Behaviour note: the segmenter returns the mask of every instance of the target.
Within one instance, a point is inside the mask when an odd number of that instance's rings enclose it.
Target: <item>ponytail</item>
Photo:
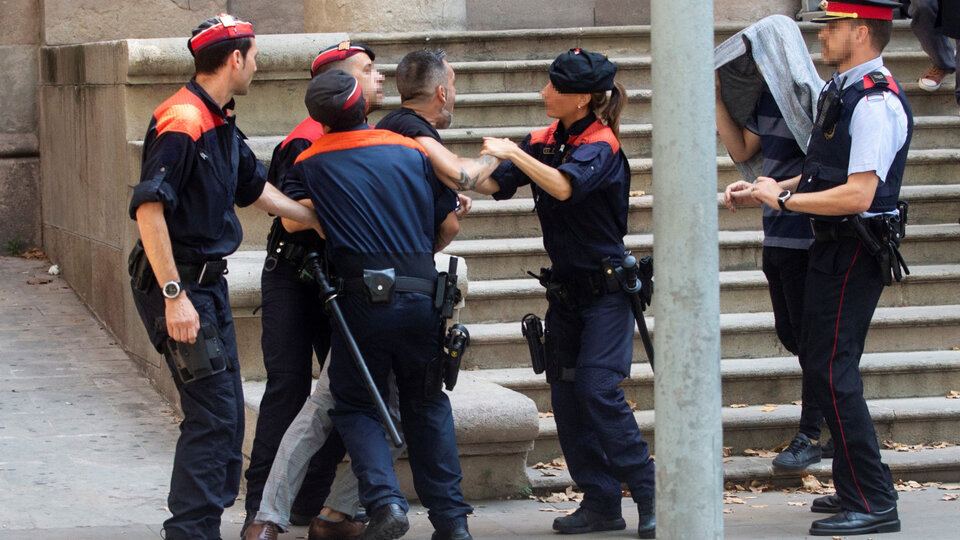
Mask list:
[[[591,93],[590,110],[595,113],[602,124],[610,128],[619,141],[620,137],[619,130],[621,112],[626,104],[627,100],[626,92],[624,88],[619,82],[614,82],[615,87],[610,92],[609,96],[604,92]]]

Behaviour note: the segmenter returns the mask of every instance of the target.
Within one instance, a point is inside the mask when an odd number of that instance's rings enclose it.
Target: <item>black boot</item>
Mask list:
[[[398,504],[390,503],[372,510],[370,514],[370,521],[364,532],[360,537],[361,540],[394,540],[404,535],[410,527],[405,512]]]
[[[580,506],[573,514],[556,518],[553,524],[553,529],[563,534],[580,534],[598,531],[621,530],[626,528],[625,521],[618,515],[603,515]]]
[[[644,539],[652,539],[656,537],[655,497],[641,500],[638,504],[639,519],[638,532],[638,537]]]

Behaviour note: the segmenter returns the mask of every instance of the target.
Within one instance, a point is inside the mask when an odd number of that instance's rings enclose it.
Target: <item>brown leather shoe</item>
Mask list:
[[[315,516],[310,523],[308,535],[308,540],[346,540],[358,538],[365,531],[365,526],[363,523],[347,518],[337,522],[333,522],[322,520]]]
[[[246,531],[245,540],[278,540],[279,534],[278,526],[275,523],[269,522],[263,523],[254,523],[249,526]]]

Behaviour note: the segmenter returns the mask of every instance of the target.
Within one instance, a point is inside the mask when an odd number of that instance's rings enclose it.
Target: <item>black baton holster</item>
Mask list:
[[[137,290],[143,293],[148,293],[153,286],[156,285],[156,279],[151,266],[145,252],[142,242],[138,240],[131,251],[128,257],[128,274],[130,275],[132,286]]]
[[[205,323],[200,326],[195,343],[178,342],[167,335],[163,346],[165,355],[169,358],[173,365],[178,384],[185,384],[211,376],[226,370],[227,368],[223,345],[215,326],[209,323]],[[166,322],[164,316],[156,320],[157,331],[166,334]]]
[[[899,250],[900,243],[905,233],[908,206],[906,202],[900,200],[897,205],[902,215],[881,215],[868,218],[864,218],[858,215],[850,216],[847,221],[858,238],[867,250],[869,254],[877,260],[880,266],[882,280],[885,286],[891,285],[894,280],[900,282],[905,274],[909,275],[910,271]]]

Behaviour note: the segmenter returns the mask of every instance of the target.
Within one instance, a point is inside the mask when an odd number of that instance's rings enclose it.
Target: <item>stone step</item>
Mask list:
[[[960,442],[960,400],[941,397],[923,397],[867,400],[879,439],[893,441],[904,444],[916,444],[922,442],[944,441],[954,443]],[[734,454],[740,454],[746,449],[773,448],[785,441],[789,441],[796,433],[800,407],[792,404],[780,404],[771,412],[761,412],[762,406],[750,406],[743,408],[723,408],[722,415],[724,436],[723,445],[729,447]],[[554,417],[540,418],[540,430],[533,450],[528,456],[528,463],[547,462],[561,455]],[[650,445],[651,453],[655,453],[654,410],[641,410],[634,413],[644,438]]]
[[[532,198],[514,199],[502,201],[478,200],[474,202],[471,212],[462,220],[458,239],[465,240],[492,238],[509,238],[541,236],[541,229]],[[910,203],[909,223],[918,224],[948,223],[957,220],[960,201],[960,184],[938,186],[904,186],[901,191],[901,199]],[[742,207],[736,213],[728,211],[722,201],[722,194],[718,194],[719,230],[755,230],[761,226],[761,207]],[[655,206],[655,197],[651,195],[631,197],[628,224],[628,234],[640,234],[651,233],[653,229],[653,210]]]
[[[477,281],[471,283],[469,295],[460,316],[462,322],[466,324],[485,323],[507,323],[520,321],[526,313],[545,314],[547,307],[544,290],[536,279],[517,279]],[[879,305],[885,307],[948,304],[960,304],[960,265],[913,265],[909,276],[904,276],[903,281],[886,288],[881,297]],[[771,311],[771,305],[767,281],[761,270],[747,271],[720,272],[720,307],[722,313],[753,313]]]
[[[954,116],[915,117],[915,129],[911,144],[911,150],[936,149],[957,149],[960,144],[960,117]],[[451,129],[441,132],[444,143],[453,152],[462,156],[474,156],[478,154],[482,145],[482,137],[505,137],[520,141],[538,127],[520,126],[516,127],[484,127]],[[620,140],[623,151],[631,158],[652,156],[652,146],[653,128],[652,124],[622,124],[620,128]],[[716,154],[723,156],[728,155],[717,138]]]
[[[539,92],[545,85],[548,78],[548,69],[554,58],[524,59],[500,59],[476,61],[463,61],[454,57],[448,56],[456,76],[457,106],[462,95],[477,94],[523,92]],[[917,46],[912,50],[886,52],[883,56],[885,65],[896,76],[910,95],[910,102],[916,114],[926,114],[917,111],[914,94],[918,92],[917,79],[929,66],[929,57]],[[618,67],[616,79],[627,89],[648,89],[652,87],[652,78],[651,74],[652,60],[649,55],[633,56],[615,56],[610,58]],[[377,62],[377,67],[385,75],[384,90],[387,96],[397,96],[395,77],[397,64]],[[821,55],[815,53],[812,58],[822,78],[832,76],[833,68],[824,64]],[[952,96],[946,87],[930,95]],[[304,87],[308,75],[303,73]]]
[[[533,402],[521,394],[464,373],[459,379],[455,391],[449,394],[453,410],[458,449],[463,473],[462,488],[467,499],[497,498],[517,493],[525,484],[525,457],[538,433],[537,415]],[[249,459],[259,412],[259,406],[265,387],[265,382],[246,381],[243,386],[246,408],[243,451],[245,459]],[[416,498],[407,460],[405,455],[399,463],[397,470],[403,492],[408,497]]]
[[[864,383],[864,394],[867,399],[881,399],[944,396],[960,387],[960,351],[953,350],[866,353],[861,359],[860,368]],[[721,360],[722,392],[722,403],[725,408],[735,404],[790,403],[801,399],[801,371],[796,356],[747,359],[731,358]],[[537,375],[528,367],[482,370],[472,373],[477,377],[521,393],[532,399],[541,412],[551,411],[550,388],[543,375]],[[645,410],[654,408],[654,385],[653,374],[648,364],[633,364],[631,376],[621,384],[627,399],[636,404],[634,409]]]
[[[866,343],[866,352],[886,352],[949,349],[960,345],[960,305],[945,305],[888,307],[877,308]],[[507,323],[484,323],[468,325],[471,336],[471,347],[464,359],[466,369],[488,369],[526,367],[530,362],[527,344],[520,331],[520,323],[516,321]],[[727,358],[758,358],[787,355],[776,335],[772,312],[755,313],[725,313],[720,315],[721,347],[723,356]],[[646,356],[636,333],[633,351],[633,362],[646,362]],[[655,321],[648,310],[646,321],[651,333],[655,335]],[[658,362],[669,362],[661,356]]]
[[[542,238],[536,237],[521,238],[469,240],[455,240],[443,252],[466,258],[471,263],[471,279],[475,281],[486,280],[526,278],[526,271],[538,271],[541,266],[549,266],[549,261],[543,248]],[[956,224],[908,226],[908,232],[901,249],[906,260],[916,265],[929,264],[954,264],[960,262],[960,228]],[[760,269],[762,233],[758,231],[719,231],[719,259],[721,271]],[[639,256],[651,254],[653,246],[653,236],[649,234],[632,234],[625,237],[625,246]]]
[[[904,178],[904,185],[909,186],[954,184],[960,176],[960,150],[950,149],[916,150],[912,148],[908,155],[908,161]],[[632,189],[653,194],[653,160],[649,158],[635,158],[630,160],[632,175]],[[717,157],[718,171],[718,192],[722,192],[728,184],[740,179],[740,175],[729,156]]]
[[[650,25],[623,26],[482,31],[443,31],[384,34],[358,33],[350,36],[356,41],[367,44],[375,50],[379,61],[383,63],[395,63],[407,52],[420,48],[436,48],[445,50],[450,58],[457,61],[518,60],[533,59],[553,59],[560,53],[572,47],[579,47],[617,57],[637,55],[649,55],[651,51]],[[887,52],[917,49],[916,39],[909,26],[909,21],[894,21],[891,41],[886,48]],[[811,23],[800,23],[799,27],[810,49],[819,52],[817,34],[823,26]],[[715,44],[721,43],[746,26],[742,24],[721,23],[714,26]]]
[[[889,466],[895,481],[940,482],[955,482],[960,480],[960,445],[934,449],[927,449],[917,452],[902,452],[894,450],[881,450],[882,461]],[[771,458],[732,456],[723,459],[724,473],[724,483],[731,483],[747,487],[753,480],[779,488],[795,488],[801,485],[802,475],[810,474],[825,482],[832,478],[832,459],[825,459],[802,472],[791,472],[773,468]],[[554,492],[561,492],[574,484],[568,470],[542,470],[528,467],[527,475],[530,486],[534,493],[545,495]]]

